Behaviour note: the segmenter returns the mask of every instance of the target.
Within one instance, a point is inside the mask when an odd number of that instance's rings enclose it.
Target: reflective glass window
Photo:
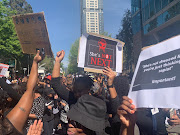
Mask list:
[[[142,9],[142,20],[144,23],[145,19],[145,9]]]
[[[145,6],[145,4],[144,0],[142,0],[142,10]]]
[[[161,4],[162,6],[161,0],[155,0],[155,3],[156,13],[162,9]]]
[[[174,0],[169,0],[169,4],[170,3]]]
[[[148,4],[145,8],[145,18],[144,16],[146,22],[147,19],[149,19],[149,6]]]
[[[168,1],[168,0],[162,0],[162,7],[163,9],[166,5],[167,7]]]
[[[169,15],[168,11],[167,11],[163,13],[163,23],[169,20],[170,19],[170,15]]]
[[[133,17],[132,22],[132,28],[133,34],[135,34],[141,30],[141,24],[140,17],[140,13],[137,14],[137,15]]]
[[[131,0],[131,11],[133,15],[136,11],[138,11],[140,7],[140,0]]]
[[[161,13],[161,15],[157,17],[157,26],[159,26],[164,23],[163,20],[163,15]]]
[[[180,1],[177,5],[177,14],[180,14]]]
[[[157,18],[156,18],[150,22],[149,25],[148,32],[149,32],[155,28],[156,28],[158,23],[157,22]]]
[[[148,24],[144,26],[144,34],[148,33],[149,25],[150,24]]]
[[[156,0],[151,0],[149,1],[150,9],[150,17],[154,15],[155,13],[155,6],[154,8],[155,3],[153,2]]]

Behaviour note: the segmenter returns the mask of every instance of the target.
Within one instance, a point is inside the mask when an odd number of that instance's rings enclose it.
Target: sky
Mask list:
[[[34,13],[36,13],[44,11],[50,41],[52,50],[55,56],[58,51],[63,50],[65,51],[65,57],[63,61],[64,66],[67,67],[68,65],[68,57],[71,46],[81,35],[80,30],[80,0],[26,0],[32,7]],[[128,9],[130,9],[131,4],[131,0],[103,0],[104,24],[104,31],[110,33],[108,34],[112,34],[113,39],[116,35],[121,27],[121,22],[124,12]]]

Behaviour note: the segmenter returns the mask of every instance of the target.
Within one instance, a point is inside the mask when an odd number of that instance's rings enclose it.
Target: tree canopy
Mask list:
[[[69,57],[69,58],[68,73],[73,74],[73,73],[77,73],[78,72],[77,61],[78,53],[79,43],[79,39],[77,39],[72,45],[70,50]]]
[[[126,11],[125,12],[123,18],[121,24],[122,22],[122,27],[119,31],[119,32],[116,36],[116,38],[124,42],[125,42],[125,44],[123,50],[123,69],[127,71],[132,72],[133,68],[132,70],[133,60],[133,40],[132,25],[132,21],[131,12],[132,11],[128,10]]]
[[[13,22],[12,17],[13,15],[27,13],[32,13],[32,7],[24,0],[9,0],[11,1],[6,0],[2,0],[1,2],[0,0],[0,62],[7,63],[8,63],[9,60],[17,60],[17,67],[23,68],[21,67],[27,67],[28,61],[32,61],[30,60],[26,60],[30,58],[25,54],[23,54],[21,48],[20,43],[17,36]]]

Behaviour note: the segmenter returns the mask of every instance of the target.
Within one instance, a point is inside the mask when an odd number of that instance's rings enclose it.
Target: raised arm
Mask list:
[[[42,59],[41,55],[40,57],[40,52],[38,49],[36,56],[34,58],[32,66],[31,71],[27,85],[27,89],[23,96],[21,98],[17,105],[8,113],[7,118],[13,125],[18,131],[22,133],[23,132],[23,128],[26,121],[29,115],[32,105],[34,98],[34,92],[33,90],[37,82],[38,72],[38,64]]]
[[[54,66],[52,74],[52,77],[51,84],[54,90],[58,95],[60,97],[65,100],[66,100],[69,104],[74,97],[74,94],[68,90],[65,86],[60,83],[60,64],[63,59],[65,55],[65,53],[63,50],[58,52],[57,53]]]
[[[57,53],[54,66],[52,74],[52,77],[55,78],[60,77],[60,64],[63,59],[65,55],[65,54],[64,50],[58,52]]]

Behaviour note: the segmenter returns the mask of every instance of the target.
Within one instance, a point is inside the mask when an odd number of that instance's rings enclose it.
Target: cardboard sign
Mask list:
[[[23,51],[23,53],[32,54],[36,54],[36,48],[41,49],[39,48],[44,48],[46,56],[47,55],[53,56],[50,43],[47,29],[46,24],[45,18],[44,16],[44,12],[40,12],[42,13],[30,13],[22,15],[13,16],[13,20],[18,37]]]
[[[8,71],[9,65],[1,63],[0,64],[0,77],[4,77],[5,76],[7,71]]]
[[[122,72],[122,52],[124,43],[116,39],[111,38],[95,34],[89,33],[91,34],[82,35],[81,39],[80,40],[79,50],[78,61],[78,67],[85,68],[86,72],[87,71],[97,72],[101,70],[101,72],[103,68],[108,66],[114,71],[118,72]]]
[[[132,81],[130,89],[129,97],[133,100],[137,108],[143,107],[156,108],[180,108],[179,96],[180,94],[180,60],[180,45],[179,47],[180,39],[180,35],[170,39],[153,46],[142,51],[140,55]]]

